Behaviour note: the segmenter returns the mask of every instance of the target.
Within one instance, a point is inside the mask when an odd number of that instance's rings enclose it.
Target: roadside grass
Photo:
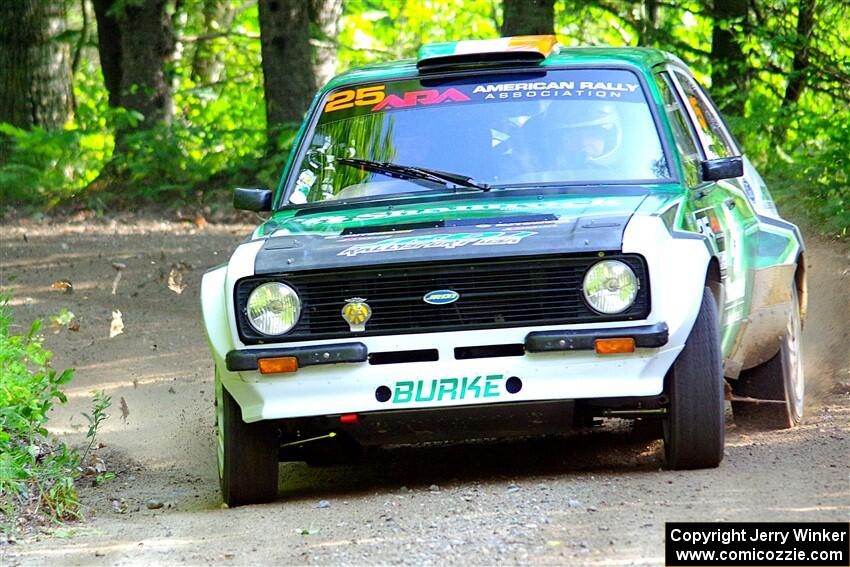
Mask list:
[[[16,334],[9,294],[0,292],[0,531],[12,538],[18,532],[33,526],[54,524],[67,520],[81,519],[80,501],[76,485],[84,476],[93,476],[95,484],[111,477],[101,462],[94,455],[98,430],[106,418],[111,399],[102,392],[95,393],[91,412],[84,415],[88,422],[87,445],[82,452],[49,438],[46,427],[49,412],[55,403],[64,403],[68,400],[61,389],[73,379],[74,369],[57,370],[51,367],[52,353],[44,348],[40,320],[34,320],[23,334]],[[68,319],[67,315],[61,314],[59,320]]]

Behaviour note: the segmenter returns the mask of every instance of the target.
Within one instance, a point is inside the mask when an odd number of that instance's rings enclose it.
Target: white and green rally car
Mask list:
[[[416,60],[360,68],[338,76],[318,93],[303,125],[277,191],[237,189],[236,207],[272,213],[223,265],[205,274],[202,287],[203,316],[215,365],[219,470],[224,501],[233,506],[276,498],[279,460],[317,461],[367,445],[554,433],[596,417],[656,419],[662,423],[666,466],[683,469],[718,466],[724,451],[724,399],[730,399],[738,423],[782,428],[798,424],[804,407],[799,338],[806,301],[804,247],[797,228],[779,217],[763,181],[746,158],[704,90],[678,58],[653,49],[560,48],[549,35],[428,45]]]

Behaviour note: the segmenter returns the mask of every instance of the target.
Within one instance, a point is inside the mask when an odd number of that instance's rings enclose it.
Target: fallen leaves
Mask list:
[[[59,333],[63,328],[68,330],[79,331],[79,323],[74,321],[75,317],[74,313],[63,307],[57,314],[50,316],[49,320],[54,333]],[[73,323],[74,328],[71,327]]]
[[[171,269],[168,275],[167,283],[167,287],[179,295],[185,290],[187,286],[184,282],[184,274],[192,270],[192,266],[187,263],[181,261],[181,262],[172,265]]]
[[[128,504],[124,498],[116,499],[111,501],[112,509],[113,512],[119,514],[125,514],[128,510]]]
[[[124,329],[124,325],[121,310],[112,310],[112,318],[110,326],[110,331],[109,338],[113,338],[123,333]]]
[[[125,424],[130,413],[127,403],[123,396],[120,399],[120,403],[119,407],[121,414],[122,419]],[[134,378],[134,387],[136,387],[137,383]]]
[[[167,285],[169,289],[170,289],[179,295],[185,290],[186,286],[183,282],[183,272],[182,272],[175,268],[172,268],[169,273],[168,278]]]
[[[103,459],[97,455],[93,453],[89,457],[85,472],[86,475],[94,475],[101,474],[107,472],[107,468],[105,463]]]
[[[185,213],[179,210],[176,213],[176,219],[180,222],[192,224],[197,228],[203,230],[209,224],[203,212],[198,212],[193,215],[192,213]],[[206,209],[206,213],[210,213],[209,209]]]
[[[122,271],[127,268],[126,264],[121,263],[117,262],[112,262],[112,268],[116,270],[116,275],[113,281],[112,288],[112,295],[116,295],[119,282],[121,281],[122,275]]]
[[[73,293],[73,285],[71,281],[67,279],[63,279],[55,281],[51,284],[51,289],[57,290],[66,293]]]

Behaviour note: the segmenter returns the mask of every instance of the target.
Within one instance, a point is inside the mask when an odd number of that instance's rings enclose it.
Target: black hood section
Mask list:
[[[377,225],[361,226],[345,228],[339,236],[345,236],[357,234],[381,233],[399,231],[407,231],[424,228],[467,227],[481,225],[484,221],[478,217],[470,219],[461,219],[441,220],[434,222],[404,222],[387,225]],[[489,224],[504,225],[519,223],[526,223],[546,221],[558,221],[558,216],[551,214],[541,214],[539,215],[526,215],[519,217],[501,217],[495,220],[489,219],[485,222]]]
[[[475,224],[455,223],[451,226],[406,228],[403,224],[395,225],[393,231],[333,235],[309,233],[271,237],[266,240],[255,259],[255,274],[260,275],[301,271],[422,262],[441,262],[449,260],[514,257],[559,254],[580,254],[617,251],[621,250],[623,233],[632,214],[591,216],[555,220],[533,218],[509,220],[517,222],[477,220]]]

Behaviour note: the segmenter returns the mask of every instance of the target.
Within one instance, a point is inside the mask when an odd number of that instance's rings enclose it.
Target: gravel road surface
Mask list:
[[[661,471],[661,442],[647,439],[621,421],[561,438],[391,449],[369,454],[357,465],[314,468],[301,464],[281,464],[281,495],[276,503],[223,510],[218,493],[213,436],[214,423],[212,370],[199,315],[199,282],[203,270],[226,261],[234,246],[251,230],[248,224],[207,224],[139,219],[94,220],[81,217],[74,220],[8,222],[0,227],[0,286],[15,288],[16,319],[22,324],[67,308],[75,314],[80,331],[47,332],[46,346],[55,352],[55,367],[75,367],[78,373],[68,389],[69,403],[54,410],[51,431],[71,444],[82,443],[92,389],[104,390],[114,400],[98,452],[117,477],[98,488],[83,488],[82,497],[87,520],[0,544],[0,565],[103,565],[396,564],[413,565],[482,564],[663,565],[663,532],[665,521],[850,520],[848,465],[850,454],[850,263],[846,244],[809,239],[810,312],[805,332],[808,403],[804,425],[788,432],[748,433],[728,422],[726,459],[718,469],[688,472]],[[109,338],[114,311],[121,311],[123,333]],[[62,279],[72,282],[72,294],[50,287]],[[124,265],[114,296],[115,263]]]

